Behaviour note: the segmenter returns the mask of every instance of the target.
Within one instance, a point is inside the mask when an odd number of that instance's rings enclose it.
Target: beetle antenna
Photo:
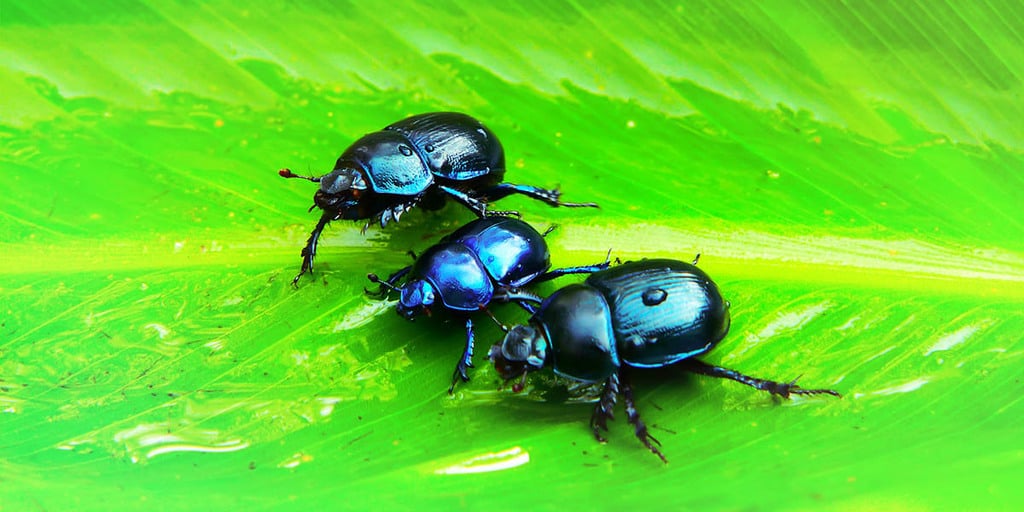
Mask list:
[[[528,374],[528,369],[524,368],[520,381],[512,386],[512,392],[517,393],[522,392],[525,387]]]
[[[509,332],[509,327],[498,320],[492,312],[483,304],[479,304],[478,308],[482,311],[494,321],[502,331],[506,333]]]
[[[321,182],[321,177],[306,176],[298,175],[294,173],[288,168],[283,168],[278,171],[280,176],[286,178],[298,178],[308,180],[312,182]]]
[[[400,292],[401,290],[390,283],[386,281],[380,279],[377,275],[373,273],[368,273],[367,277],[371,282],[377,284],[390,290],[396,292]]]

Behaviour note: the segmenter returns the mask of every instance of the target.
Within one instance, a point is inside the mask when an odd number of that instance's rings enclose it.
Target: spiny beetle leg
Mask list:
[[[628,420],[635,428],[635,435],[649,450],[660,458],[664,463],[668,463],[666,458],[655,445],[660,446],[660,442],[650,434],[647,427],[640,417],[638,410],[636,409],[632,386],[628,377],[628,373],[624,370],[621,371],[621,390]]]
[[[692,372],[719,378],[726,378],[772,394],[787,398],[791,395],[804,395],[825,394],[837,397],[842,397],[838,392],[828,389],[803,389],[796,384],[796,379],[787,383],[767,380],[745,375],[732,370],[707,364],[692,358],[682,361],[683,368]]]
[[[462,204],[469,208],[481,218],[488,216],[487,207],[487,203],[462,191],[441,184],[438,188],[452,197]]]
[[[619,391],[619,377],[617,373],[613,373],[607,380],[605,384],[599,401],[596,406],[591,418],[590,424],[594,435],[597,440],[602,443],[607,442],[601,433],[602,430],[608,431],[607,420],[614,420],[614,409]]]
[[[461,358],[453,373],[452,382],[448,392],[453,395],[455,387],[459,380],[466,383],[470,380],[468,374],[468,369],[472,367],[472,362],[474,346],[474,336],[472,320],[468,318],[466,320],[466,333],[467,339],[465,348]]]
[[[313,270],[313,264],[317,249],[318,241],[324,228],[334,215],[325,211],[312,231],[301,253],[303,260],[302,266],[300,272],[293,278],[292,285],[296,286],[302,275]]]

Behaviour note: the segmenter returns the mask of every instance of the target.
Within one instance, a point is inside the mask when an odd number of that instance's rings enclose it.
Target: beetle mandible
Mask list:
[[[605,442],[602,431],[607,431],[607,420],[612,419],[617,397],[621,392],[629,422],[634,426],[636,437],[664,462],[668,461],[656,446],[660,444],[648,431],[637,410],[629,377],[630,369],[659,367],[677,364],[684,370],[710,376],[730,379],[779,396],[823,394],[839,396],[836,391],[827,389],[803,389],[793,381],[786,383],[760,379],[702,362],[694,357],[708,352],[727,334],[730,324],[729,303],[723,299],[716,285],[696,264],[666,259],[653,259],[626,263],[590,275],[583,284],[574,284],[561,288],[544,300],[526,325],[517,325],[508,331],[501,343],[490,347],[489,358],[506,381],[521,375],[522,380],[513,387],[521,391],[528,372],[550,365],[556,374],[584,382],[605,382],[590,424],[597,441]]]
[[[468,115],[454,112],[435,112],[412,116],[357,139],[337,160],[334,170],[320,177],[300,176],[287,169],[279,170],[281,177],[306,179],[321,184],[314,196],[314,207],[324,211],[302,250],[303,263],[300,272],[293,280],[294,285],[305,272],[312,271],[319,238],[326,225],[333,220],[377,219],[382,228],[392,221],[398,222],[403,214],[418,204],[428,209],[439,209],[450,196],[480,216],[519,216],[515,211],[487,211],[488,203],[513,194],[521,194],[554,206],[577,207],[597,207],[596,203],[573,203],[559,201],[560,191],[502,182],[505,171],[505,156],[501,143],[487,127]],[[371,221],[367,221],[363,228],[364,234]]]
[[[534,296],[519,289],[524,286],[545,281],[569,274],[590,273],[608,268],[609,261],[593,265],[551,269],[550,254],[544,238],[554,227],[542,234],[523,221],[507,217],[486,217],[472,221],[445,237],[437,244],[424,251],[413,264],[394,273],[385,281],[373,274],[367,277],[382,288],[375,294],[381,297],[389,290],[398,292],[400,296],[396,309],[400,316],[412,320],[421,313],[430,314],[435,307],[465,318],[466,344],[452,377],[451,393],[458,380],[469,381],[467,371],[472,365],[474,335],[471,314],[480,311],[490,314],[487,305],[496,300],[516,303],[532,313],[535,309],[525,301],[537,300]],[[396,284],[405,277],[401,285]]]

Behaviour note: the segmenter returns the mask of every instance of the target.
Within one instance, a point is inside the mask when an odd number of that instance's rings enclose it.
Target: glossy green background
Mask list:
[[[104,2],[20,1],[0,4],[0,258],[0,510],[141,509],[471,508],[480,510],[661,507],[726,510],[1019,508],[1023,502],[1024,446],[1021,435],[1024,311],[1024,109],[1023,9],[1015,2],[770,2],[758,7],[730,7],[720,2],[645,5],[514,1],[497,8],[464,1],[424,4],[303,2],[274,7],[242,2]],[[473,381],[450,398],[444,389],[459,351],[460,327],[426,319],[410,324],[362,295],[366,271],[385,273],[406,264],[407,256],[471,217],[459,206],[407,215],[400,225],[360,235],[357,225],[334,223],[323,241],[319,271],[296,291],[288,286],[314,215],[306,213],[314,187],[276,177],[278,167],[322,174],[354,138],[409,114],[445,109],[472,113],[499,134],[508,154],[510,182],[563,187],[565,200],[599,201],[601,211],[553,209],[516,197],[499,202],[538,224],[559,223],[550,240],[556,266],[594,262],[610,247],[622,258],[701,256],[732,305],[733,331],[706,360],[761,376],[837,388],[845,397],[779,401],[734,384],[662,370],[637,382],[639,405],[671,462],[665,466],[639,446],[620,416],[606,446],[595,443],[585,427],[592,405],[542,378],[524,396],[498,390],[497,375],[479,358]],[[478,354],[500,334],[480,321]],[[497,308],[508,321],[524,318],[515,308]]]

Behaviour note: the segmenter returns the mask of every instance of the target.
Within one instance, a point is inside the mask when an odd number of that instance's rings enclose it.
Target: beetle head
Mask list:
[[[503,379],[508,380],[520,376],[525,377],[527,372],[541,369],[546,361],[547,341],[543,332],[531,325],[517,325],[507,332],[501,343],[493,345],[489,351],[488,356]],[[522,383],[513,387],[517,391],[522,389]]]
[[[351,167],[343,167],[334,170],[319,179],[320,189],[314,194],[314,201],[317,207],[335,214],[335,219],[357,219],[369,217],[369,212],[364,212],[366,206],[360,204],[360,198],[367,189],[367,183],[361,171]]]
[[[429,315],[430,313],[429,307],[435,303],[435,289],[428,281],[421,279],[415,279],[407,282],[401,287],[400,299],[397,308],[398,313],[404,318],[411,320],[422,311]]]

